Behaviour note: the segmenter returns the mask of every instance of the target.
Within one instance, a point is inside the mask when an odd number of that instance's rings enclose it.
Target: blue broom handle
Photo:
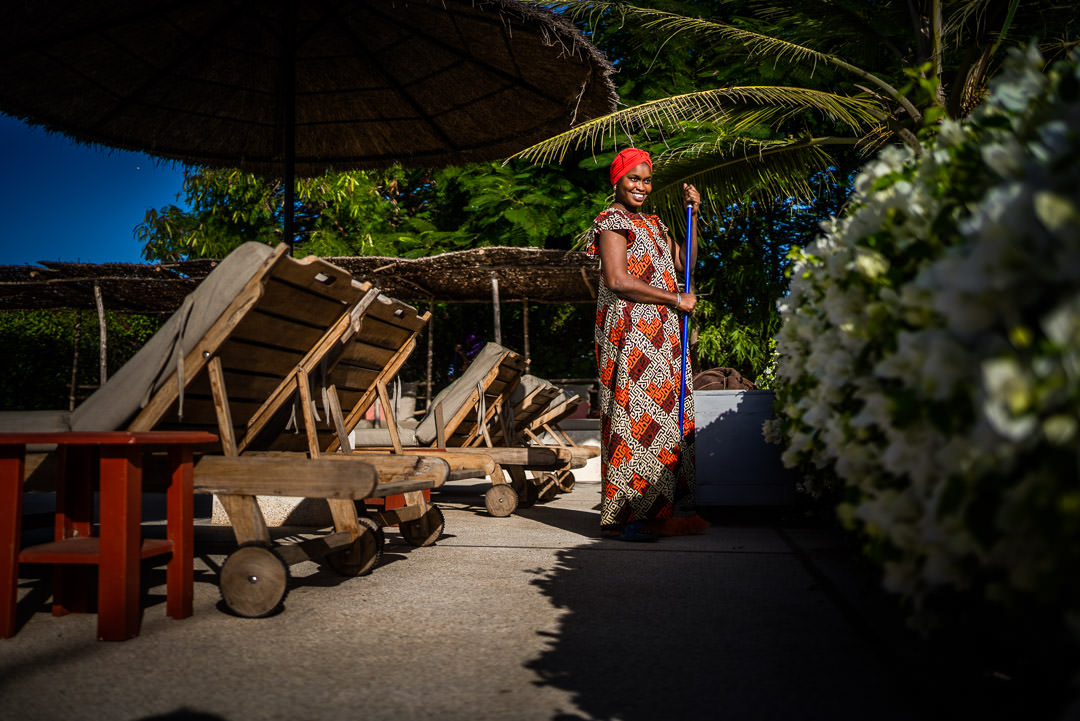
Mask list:
[[[682,373],[679,403],[679,423],[680,439],[684,433],[684,426],[685,404],[687,392],[688,358],[688,345],[689,313],[682,313]],[[687,204],[686,242],[684,248],[684,292],[689,293],[692,269],[692,264],[690,256],[690,252],[693,205]]]

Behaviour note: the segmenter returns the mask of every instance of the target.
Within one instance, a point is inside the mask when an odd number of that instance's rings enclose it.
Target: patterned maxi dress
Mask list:
[[[681,325],[678,312],[667,306],[621,300],[601,281],[599,288],[594,336],[600,381],[602,498],[601,527],[618,526],[635,520],[670,517],[675,508],[694,505],[694,410],[692,393],[687,392],[683,438],[679,434],[679,398],[682,368]],[[598,256],[598,237],[603,230],[624,230],[627,237],[627,267],[630,274],[654,286],[677,293],[676,274],[667,242],[668,229],[658,217],[609,208],[595,218],[587,253]]]

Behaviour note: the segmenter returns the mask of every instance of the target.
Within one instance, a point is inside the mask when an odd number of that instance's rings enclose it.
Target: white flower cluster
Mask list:
[[[784,444],[783,462],[804,471],[811,492],[844,489],[841,517],[864,530],[884,559],[886,587],[918,600],[938,588],[980,589],[993,601],[1008,602],[1019,594],[1057,596],[1074,592],[1071,609],[1080,610],[1080,585],[1074,580],[1080,552],[1080,71],[1076,61],[1042,73],[1043,61],[1035,51],[1015,54],[992,88],[989,100],[964,124],[948,122],[921,155],[890,147],[861,170],[849,212],[823,225],[824,234],[793,263],[791,290],[780,306],[783,323],[778,339],[777,417],[766,429],[766,438]]]

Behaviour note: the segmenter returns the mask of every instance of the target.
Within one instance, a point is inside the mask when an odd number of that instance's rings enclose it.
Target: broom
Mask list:
[[[670,518],[656,519],[650,526],[650,530],[657,535],[667,536],[690,535],[701,532],[709,527],[709,523],[695,513],[681,515],[677,509]],[[688,353],[689,313],[683,313],[681,320],[682,326],[682,366],[679,402],[679,429],[680,439],[684,437],[685,407],[689,366]],[[690,257],[690,250],[693,216],[693,205],[687,204],[686,242],[684,248],[684,290],[689,293],[693,266]],[[673,505],[677,506],[678,486],[676,481],[673,497]]]

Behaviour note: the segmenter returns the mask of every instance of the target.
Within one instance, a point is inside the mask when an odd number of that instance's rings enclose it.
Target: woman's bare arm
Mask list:
[[[626,251],[628,238],[620,231],[606,230],[601,232],[597,242],[601,260],[601,272],[605,285],[622,299],[634,302],[644,302],[675,307],[684,312],[691,312],[696,304],[696,297],[691,293],[676,293],[655,287],[628,273]]]

